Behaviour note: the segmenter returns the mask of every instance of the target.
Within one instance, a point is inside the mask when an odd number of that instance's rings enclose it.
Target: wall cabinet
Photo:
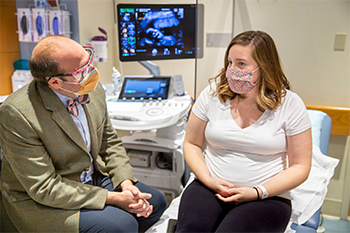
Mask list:
[[[0,95],[8,95],[12,93],[12,88],[11,77],[14,70],[13,62],[20,59],[20,50],[17,33],[16,34],[17,26],[17,20],[15,16],[16,8],[15,0],[10,0],[6,1],[0,1],[0,26],[1,30],[0,37],[0,90]]]

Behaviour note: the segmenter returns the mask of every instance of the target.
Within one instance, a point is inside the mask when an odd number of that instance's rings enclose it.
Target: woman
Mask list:
[[[225,55],[224,67],[207,88],[201,93],[194,106],[189,120],[183,147],[185,160],[196,178],[184,191],[180,204],[177,228],[177,232],[283,232],[288,224],[291,213],[291,204],[289,191],[302,183],[307,179],[311,166],[312,149],[311,126],[304,103],[298,95],[289,90],[290,85],[281,68],[278,53],[272,38],[264,32],[258,31],[247,31],[238,35],[230,42]],[[203,151],[204,142],[207,142]]]

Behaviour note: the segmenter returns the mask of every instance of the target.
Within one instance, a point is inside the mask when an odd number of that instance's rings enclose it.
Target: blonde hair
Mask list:
[[[258,93],[256,99],[257,104],[259,109],[263,111],[269,109],[271,110],[276,109],[280,106],[282,99],[286,92],[286,89],[290,89],[290,84],[282,70],[278,53],[274,41],[267,33],[260,31],[246,31],[234,37],[228,46],[225,54],[224,67],[217,76],[209,80],[210,84],[214,80],[216,84],[216,90],[211,94],[217,94],[221,102],[224,102],[228,99],[232,99],[236,97],[237,93],[232,92],[228,84],[226,76],[226,70],[228,66],[228,57],[230,49],[234,45],[251,46],[252,56],[260,68],[261,76],[257,83]]]

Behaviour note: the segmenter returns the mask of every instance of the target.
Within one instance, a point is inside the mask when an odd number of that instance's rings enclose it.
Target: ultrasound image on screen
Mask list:
[[[125,61],[153,60],[160,59],[189,58],[194,58],[196,50],[196,9],[194,5],[156,5],[118,4],[118,25],[120,33],[119,38],[120,56],[120,60]]]
[[[156,45],[157,47],[162,46],[174,46],[183,47],[183,28],[179,25],[180,23],[179,19],[176,17],[175,13],[177,13],[179,18],[183,18],[183,8],[179,8],[181,9],[176,9],[176,12],[170,10],[160,11],[150,11],[146,13],[143,17],[143,19],[140,23],[139,32],[139,39],[138,43],[139,47],[152,46]]]

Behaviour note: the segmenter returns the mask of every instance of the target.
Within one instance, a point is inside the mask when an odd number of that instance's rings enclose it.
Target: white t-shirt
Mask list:
[[[298,134],[310,128],[311,124],[305,105],[299,96],[295,93],[288,90],[279,108],[275,110],[266,110],[260,118],[253,124],[243,129],[238,126],[232,117],[230,109],[230,99],[224,103],[219,100],[217,96],[210,95],[212,92],[209,85],[200,95],[194,105],[192,110],[195,115],[201,119],[208,122],[205,131],[205,136],[207,143],[206,147],[203,153],[209,170],[212,176],[223,179],[232,183],[237,187],[253,187],[261,185],[274,176],[284,170],[287,166],[286,154],[287,154],[286,136],[290,136]],[[278,196],[280,196],[290,199],[289,192]]]

